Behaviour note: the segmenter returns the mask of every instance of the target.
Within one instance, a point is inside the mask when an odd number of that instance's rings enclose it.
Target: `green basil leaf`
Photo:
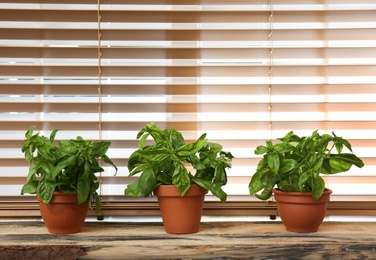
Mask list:
[[[49,181],[39,181],[37,189],[37,194],[43,202],[44,204],[48,205],[52,197],[54,192],[57,185],[53,183],[47,182]]]
[[[36,194],[38,183],[40,181],[34,180],[29,182],[24,185],[23,186],[21,190],[21,195],[24,195],[25,193],[30,194]]]
[[[172,175],[172,184],[176,186],[179,191],[181,196],[184,196],[190,187],[190,180],[188,172],[184,165],[181,163],[177,163],[175,170]]]
[[[95,142],[97,143],[92,143],[92,152],[91,156],[97,158],[105,154],[108,150],[111,144],[111,142]]]
[[[90,182],[86,180],[79,180],[78,183],[77,187],[78,195],[78,203],[81,204],[88,200],[90,189]]]
[[[317,200],[321,197],[323,193],[325,188],[325,183],[321,176],[316,176],[312,181],[312,195],[315,200]]]
[[[280,159],[278,154],[276,153],[272,153],[267,156],[267,161],[268,165],[273,173],[277,174],[279,170],[280,166]]]
[[[262,194],[255,194],[256,197],[261,200],[265,200],[269,199],[272,195],[272,189],[265,189],[260,193]]]
[[[76,156],[73,155],[65,158],[61,161],[54,167],[53,166],[52,173],[52,178],[56,178],[57,175],[64,169],[71,165],[75,165],[76,161]]]
[[[78,151],[78,149],[74,142],[71,140],[61,140],[59,143],[59,147],[63,153],[68,154],[76,154]]]
[[[264,187],[261,181],[261,176],[266,174],[271,171],[267,167],[256,172],[252,177],[248,187],[249,191],[251,195],[254,195],[263,189]]]

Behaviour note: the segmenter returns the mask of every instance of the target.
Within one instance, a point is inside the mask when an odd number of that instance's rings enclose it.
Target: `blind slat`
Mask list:
[[[355,3],[345,0],[306,1],[292,0],[255,1],[241,0],[103,0],[99,3],[95,0],[48,0],[40,2],[33,0],[0,1],[0,140],[0,189],[0,199],[13,196],[20,202],[29,200],[30,196],[20,197],[19,192],[28,169],[20,149],[25,132],[31,124],[47,135],[54,129],[61,129],[56,139],[73,138],[78,135],[95,140],[102,139],[111,141],[110,156],[119,167],[117,176],[109,166],[102,175],[101,196],[122,198],[124,188],[134,178],[129,178],[126,166],[130,155],[138,146],[136,134],[147,123],[153,122],[162,128],[174,127],[183,133],[189,142],[205,132],[210,141],[220,143],[235,155],[226,188],[231,202],[257,200],[248,194],[248,182],[255,171],[259,158],[252,151],[267,140],[284,136],[289,131],[305,134],[317,129],[327,133],[333,132],[351,141],[355,153],[363,158],[366,166],[337,176],[326,176],[327,184],[334,189],[333,200],[349,202],[375,199],[376,195],[372,186],[375,180],[376,154],[375,132],[376,128],[376,5],[373,0],[362,0]]]

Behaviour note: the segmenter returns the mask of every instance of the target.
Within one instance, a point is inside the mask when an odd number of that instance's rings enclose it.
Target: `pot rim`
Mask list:
[[[153,194],[156,196],[174,196],[181,197],[179,191],[175,185],[170,185],[162,184],[153,190]],[[208,193],[208,190],[203,188],[200,186],[196,184],[191,184],[190,187],[183,197],[188,196],[193,196],[204,195]]]
[[[312,192],[289,192],[283,191],[277,188],[276,188],[272,190],[273,193],[289,195],[290,196],[312,196]],[[329,195],[332,194],[333,191],[331,189],[327,188],[325,188],[323,194]]]

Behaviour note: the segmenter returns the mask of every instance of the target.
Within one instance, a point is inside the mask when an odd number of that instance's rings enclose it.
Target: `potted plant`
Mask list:
[[[159,129],[155,124],[148,124],[136,135],[139,140],[139,149],[133,152],[128,161],[129,176],[140,174],[139,178],[135,181],[127,186],[124,193],[129,196],[142,196],[147,197],[153,193],[157,196],[166,233],[193,233],[198,232],[201,217],[205,194],[209,191],[223,202],[227,200],[227,194],[223,191],[222,186],[226,185],[227,179],[226,169],[231,167],[231,162],[233,157],[231,153],[222,151],[222,146],[217,143],[208,142],[206,138],[206,134],[201,135],[195,142],[190,143],[186,143],[181,133],[174,129]],[[150,135],[154,139],[154,143],[150,145],[146,145],[147,139]],[[167,200],[172,200],[172,210],[169,208],[170,202],[164,202]],[[195,210],[188,208],[193,205],[197,205]],[[191,202],[191,198],[197,200],[197,202]],[[193,220],[194,224],[185,221]],[[193,175],[189,169],[195,170]],[[172,213],[171,220],[168,213]]]
[[[266,141],[266,146],[258,146],[255,151],[255,154],[264,156],[259,162],[256,171],[252,177],[249,184],[249,193],[260,199],[267,200],[274,194],[280,216],[288,231],[303,232],[313,232],[317,231],[324,218],[326,213],[327,203],[330,198],[331,190],[325,188],[325,183],[320,174],[330,175],[348,171],[353,164],[360,168],[364,166],[364,162],[352,152],[351,144],[346,140],[334,134],[336,133],[320,135],[316,129],[310,136],[302,137],[295,135],[293,131],[289,132],[284,138],[279,138],[280,142],[274,144],[270,141]],[[348,153],[343,153],[343,148],[347,148]],[[312,209],[312,206],[318,207]],[[319,213],[316,218],[316,213]]]
[[[42,217],[50,233],[74,233],[79,232],[85,220],[87,213],[89,207],[92,211],[92,201],[95,201],[97,213],[101,212],[101,202],[97,190],[99,186],[95,173],[104,171],[97,160],[100,159],[118,169],[106,154],[111,142],[94,142],[86,140],[79,136],[74,140],[60,140],[57,146],[53,145],[58,130],[53,130],[48,138],[38,134],[33,134],[35,126],[31,126],[26,133],[24,142],[22,148],[25,158],[29,165],[29,172],[27,178],[27,183],[22,187],[21,194],[36,194],[39,202]]]

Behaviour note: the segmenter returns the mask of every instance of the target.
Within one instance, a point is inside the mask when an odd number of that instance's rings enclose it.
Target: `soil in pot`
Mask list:
[[[55,192],[49,204],[46,205],[37,197],[39,204],[42,217],[47,228],[50,233],[59,234],[70,234],[80,232],[86,218],[88,210],[88,203],[78,204],[77,199],[77,194],[65,194],[61,192]]]
[[[199,231],[200,223],[202,214],[205,195],[208,191],[195,184],[194,183],[182,198],[177,188],[172,185],[162,185],[155,189],[153,193],[157,196],[164,227],[166,232],[173,234],[184,234],[195,233]]]
[[[327,207],[327,203],[329,202],[332,190],[326,189],[321,197],[316,201],[313,198],[311,192],[284,192],[276,189],[272,191],[274,192],[274,197],[277,202],[278,211],[283,223],[285,226],[287,231],[296,232],[317,232],[326,214]]]

